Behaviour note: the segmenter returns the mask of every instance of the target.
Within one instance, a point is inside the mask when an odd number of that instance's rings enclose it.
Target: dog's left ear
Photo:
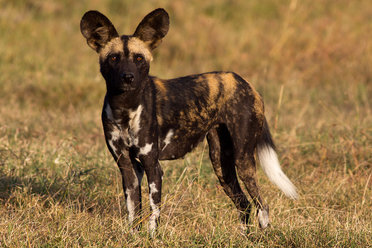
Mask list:
[[[148,14],[144,18],[140,23],[136,29],[133,36],[138,38],[144,42],[148,45],[150,49],[155,49],[160,43],[162,39],[167,33],[169,29],[169,16],[167,12],[162,8],[158,8]]]

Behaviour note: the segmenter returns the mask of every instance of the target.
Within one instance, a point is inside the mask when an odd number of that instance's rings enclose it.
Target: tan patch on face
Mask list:
[[[153,60],[152,55],[149,49],[145,43],[139,39],[135,37],[131,37],[128,41],[128,49],[130,53],[129,57],[132,57],[134,53],[135,54],[142,54],[146,60],[147,61],[149,62]]]
[[[117,37],[108,42],[101,50],[99,54],[101,59],[105,59],[109,54],[116,53],[123,53],[123,44],[122,40],[118,37]]]

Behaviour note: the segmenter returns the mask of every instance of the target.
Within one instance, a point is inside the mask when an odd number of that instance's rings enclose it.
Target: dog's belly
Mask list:
[[[162,160],[171,160],[180,158],[184,157],[187,153],[193,150],[204,138],[206,134],[205,130],[200,132],[191,134],[190,133],[186,134],[178,132],[174,134],[173,139],[169,139],[169,143],[164,141],[166,137],[164,139],[162,143],[162,148],[160,152],[160,156],[159,159]]]

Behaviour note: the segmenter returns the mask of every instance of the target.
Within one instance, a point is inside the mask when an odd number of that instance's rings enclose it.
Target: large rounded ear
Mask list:
[[[80,26],[81,32],[86,39],[89,46],[97,52],[98,52],[112,39],[119,36],[115,28],[109,19],[98,11],[89,11],[84,14],[81,21]]]
[[[162,8],[158,8],[148,14],[144,18],[140,23],[136,29],[133,36],[137,37],[148,45],[150,49],[156,48],[160,43],[162,39],[167,33],[169,29],[169,16],[167,12]]]

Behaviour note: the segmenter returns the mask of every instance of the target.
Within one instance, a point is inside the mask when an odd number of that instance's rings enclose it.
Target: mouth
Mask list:
[[[129,86],[123,86],[119,89],[124,92],[131,91],[135,90],[137,88],[127,85]]]
[[[130,91],[132,91],[136,89],[135,87],[129,84],[124,84],[120,85],[117,89],[118,92],[123,93]]]
[[[132,91],[136,89],[133,85],[132,83],[129,83],[121,81],[117,87],[116,91],[121,92],[119,93],[124,93],[130,91]]]
[[[132,92],[137,89],[136,88],[128,85],[126,86],[122,86],[114,88],[113,87],[110,91],[109,89],[111,95],[118,95],[127,94],[128,92]]]
[[[118,80],[114,82],[110,85],[110,86],[108,90],[111,92],[110,94],[118,95],[125,94],[129,92],[133,92],[133,91],[137,90],[136,84],[133,82],[134,83],[123,82],[122,80]]]

